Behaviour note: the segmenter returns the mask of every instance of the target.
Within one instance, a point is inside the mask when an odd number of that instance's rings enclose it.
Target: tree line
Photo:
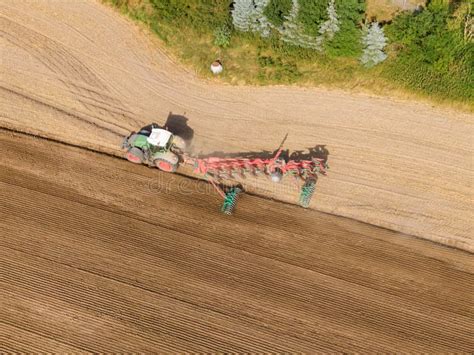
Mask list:
[[[341,65],[346,72],[367,77],[368,73],[378,78],[388,79],[401,85],[443,98],[447,97],[466,101],[474,99],[474,44],[472,11],[474,0],[428,0],[424,5],[412,10],[399,12],[390,21],[378,22],[376,18],[366,18],[366,0],[138,0],[139,4],[146,4],[146,10],[135,15],[147,22],[153,30],[165,40],[184,27],[193,31],[191,47],[195,45],[195,39],[213,37],[209,45],[221,48],[224,55],[236,59],[240,55],[239,48],[242,44],[254,46],[252,57],[247,58],[250,66],[255,62],[261,67],[257,75],[269,73],[264,81],[288,77],[292,83],[304,77],[312,63],[320,63],[320,67]],[[107,0],[119,7],[131,7],[137,0]],[[246,61],[239,58],[241,65]]]

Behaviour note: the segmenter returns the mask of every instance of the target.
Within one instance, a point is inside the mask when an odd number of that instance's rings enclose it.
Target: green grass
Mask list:
[[[474,112],[474,104],[472,98],[472,73],[468,72],[468,78],[452,76],[449,71],[440,75],[427,63],[415,63],[420,59],[397,53],[400,49],[393,46],[389,49],[389,60],[374,68],[367,69],[360,66],[356,56],[339,57],[329,49],[326,54],[292,47],[284,44],[275,36],[267,40],[251,34],[232,33],[227,47],[223,48],[215,45],[215,30],[229,25],[228,17],[211,13],[207,19],[189,20],[193,11],[206,13],[206,9],[193,8],[181,9],[180,16],[176,15],[176,10],[163,13],[160,9],[164,3],[176,7],[182,6],[184,0],[102,0],[106,3],[115,7],[136,21],[144,24],[164,42],[166,49],[179,59],[183,64],[191,68],[201,76],[207,78],[213,77],[209,69],[210,63],[216,59],[221,59],[225,69],[219,77],[212,79],[240,85],[269,85],[280,84],[306,86],[318,86],[374,93],[402,98],[410,98],[426,100]],[[205,6],[203,1],[198,1],[196,6]],[[219,13],[227,11],[227,7],[222,6]],[[421,70],[413,71],[414,65],[418,65]],[[224,0],[218,2],[226,5]],[[207,22],[207,27],[201,24]]]

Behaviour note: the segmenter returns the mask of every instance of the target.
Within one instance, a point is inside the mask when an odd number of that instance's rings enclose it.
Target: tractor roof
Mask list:
[[[152,145],[161,147],[165,147],[171,138],[172,134],[172,133],[168,131],[163,129],[153,128],[151,133],[149,137],[147,139],[148,143]]]

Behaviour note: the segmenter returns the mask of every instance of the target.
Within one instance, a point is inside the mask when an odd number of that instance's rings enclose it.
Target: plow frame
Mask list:
[[[279,158],[283,149],[279,149],[273,158],[267,159],[256,158],[252,159],[244,158],[219,158],[215,157],[201,158],[185,157],[184,162],[194,166],[194,173],[201,175],[210,175],[217,179],[222,173],[230,177],[235,174],[243,175],[249,173],[256,175],[260,172],[267,174],[271,173],[278,169],[285,175],[301,176],[304,179],[311,176],[316,178],[318,174],[326,175],[327,164],[325,163],[324,159],[314,158],[311,160],[291,160],[287,161]]]
[[[236,174],[244,179],[248,173],[257,176],[261,174],[268,176],[277,171],[283,176],[293,176],[297,185],[300,190],[300,195],[299,202],[302,207],[308,208],[315,189],[315,186],[319,175],[327,175],[328,165],[324,159],[316,158],[309,160],[287,160],[280,158],[283,149],[280,147],[272,158],[268,159],[256,158],[220,158],[216,157],[198,158],[188,156],[184,156],[184,164],[191,165],[194,167],[194,173],[205,177],[207,181],[211,183],[217,192],[224,200],[222,211],[227,214],[231,214],[236,203],[237,195],[244,190],[241,186],[223,187],[222,180],[235,179]]]

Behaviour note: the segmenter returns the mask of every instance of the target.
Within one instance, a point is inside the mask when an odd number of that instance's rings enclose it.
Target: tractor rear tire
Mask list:
[[[155,166],[162,171],[167,172],[174,173],[177,169],[179,164],[179,160],[177,156],[171,152],[167,152],[169,153],[161,154],[157,157],[155,157],[154,162],[153,160]]]
[[[142,151],[138,148],[136,147],[132,147],[127,151],[126,156],[127,160],[131,162],[136,164],[140,164],[143,163],[144,159],[144,155]]]

